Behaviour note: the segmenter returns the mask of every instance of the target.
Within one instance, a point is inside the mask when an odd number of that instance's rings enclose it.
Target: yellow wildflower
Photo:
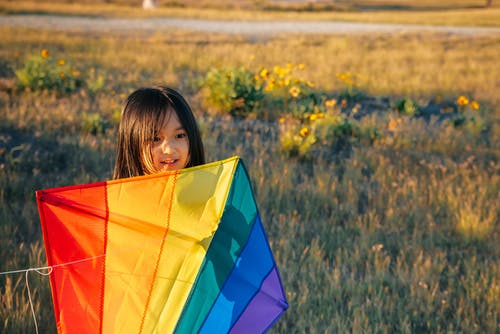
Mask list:
[[[461,106],[464,106],[468,104],[469,102],[468,98],[462,95],[457,98],[456,103]]]
[[[361,107],[362,106],[358,103],[353,107],[351,112],[354,114],[356,114],[359,110]]]
[[[270,92],[274,90],[275,86],[273,82],[271,82],[273,81],[269,82],[265,88],[266,93],[267,92]]]
[[[476,101],[472,101],[470,104],[470,105],[472,109],[477,111],[478,109],[479,111],[480,106],[478,102]]]
[[[337,76],[340,80],[345,81],[343,82],[349,81],[351,80],[350,75],[350,73],[348,72],[344,73],[338,73]]]
[[[310,87],[314,87],[315,86],[313,82],[309,81],[306,81],[306,85]]]
[[[305,137],[309,135],[309,129],[306,127],[304,127],[300,129],[299,134],[301,137]]]
[[[65,78],[65,73],[63,72],[62,71],[59,75],[60,78]]]
[[[284,123],[285,122],[285,118],[284,117],[280,117],[279,119],[279,123]]]
[[[58,60],[57,64],[60,66],[63,66],[65,64],[65,60],[63,59],[59,59],[61,60]]]
[[[300,92],[301,92],[299,88],[295,86],[292,86],[289,91],[290,95],[295,98],[299,96]]]
[[[275,73],[277,74],[279,78],[283,78],[291,71],[287,68],[284,68],[277,66],[274,69]]]
[[[396,128],[398,124],[398,121],[394,119],[389,122],[388,127],[389,131],[394,131]]]
[[[336,99],[329,99],[331,100],[326,100],[325,102],[325,106],[328,108],[332,108],[336,105],[337,101]]]
[[[265,80],[268,77],[269,71],[265,68],[264,68],[260,71],[259,75]]]
[[[314,120],[322,118],[324,117],[324,113],[313,113],[315,114],[311,114],[309,118],[311,122],[312,121],[316,121]]]
[[[287,67],[291,69],[292,68],[294,67],[294,64],[292,63],[287,63]]]
[[[305,69],[305,64],[302,63],[298,65],[298,68],[301,70]]]
[[[47,49],[42,49],[41,52],[41,57],[43,58],[47,58],[49,57],[49,53]]]
[[[81,74],[81,72],[77,70],[73,70],[72,73],[74,77],[79,77]]]
[[[228,71],[227,73],[226,71],[226,77],[229,79],[231,79],[232,75],[232,72]]]

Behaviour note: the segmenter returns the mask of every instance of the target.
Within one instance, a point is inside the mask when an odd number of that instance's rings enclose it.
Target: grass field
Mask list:
[[[424,34],[333,36],[279,36],[258,41],[232,36],[175,31],[150,36],[141,33],[115,36],[0,28],[0,193],[0,272],[46,265],[34,190],[109,179],[114,164],[115,128],[125,96],[139,86],[167,83],[185,93],[199,118],[209,162],[239,154],[248,166],[264,223],[285,285],[290,308],[270,332],[277,333],[416,333],[495,333],[500,331],[500,233],[498,195],[500,191],[500,100],[498,56],[500,48],[500,36],[471,37]],[[340,100],[347,84],[338,75],[350,71],[364,97],[342,109],[345,113],[360,108],[366,111],[357,121],[380,129],[382,136],[369,142],[353,142],[340,148],[333,142],[322,155],[307,159],[289,157],[280,150],[281,122],[256,118],[239,119],[208,106],[199,83],[209,70],[242,67],[255,71],[289,63],[304,65],[303,75],[314,83],[314,88]],[[82,88],[62,95],[50,91],[20,90],[14,71],[22,69],[31,57],[39,57],[43,49],[59,64],[70,65],[86,83]],[[0,333],[34,333],[34,326],[28,303],[24,274],[0,276]],[[395,101],[410,100],[420,106],[455,105],[461,96],[478,102],[479,108],[465,112],[465,126],[451,126],[446,120],[448,109],[442,108],[443,117],[417,117],[396,112]],[[30,272],[30,286],[41,334],[55,332],[48,278]],[[446,6],[460,5],[461,9],[453,12],[464,23],[471,3],[446,1]],[[1,1],[2,8],[18,6],[11,2]],[[468,122],[469,118],[481,119],[481,126]],[[217,9],[195,8],[204,12]]]

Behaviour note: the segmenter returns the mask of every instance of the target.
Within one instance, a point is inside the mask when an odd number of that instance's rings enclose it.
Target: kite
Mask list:
[[[182,170],[103,182],[41,190],[36,193],[48,265],[51,269],[50,282],[55,316],[58,333],[265,333],[289,307],[277,267],[259,215],[247,172],[239,156],[228,159]]]

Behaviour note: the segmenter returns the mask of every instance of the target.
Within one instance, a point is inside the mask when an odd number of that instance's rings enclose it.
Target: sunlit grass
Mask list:
[[[21,68],[28,56],[45,48],[52,56],[69,60],[92,82],[102,75],[105,85],[93,92],[86,89],[62,97],[50,92],[16,92],[10,83],[9,70],[2,67],[0,106],[0,271],[45,266],[44,251],[34,193],[38,189],[110,179],[113,164],[116,134],[114,127],[92,133],[87,124],[95,113],[113,125],[126,95],[139,86],[163,83],[177,87],[187,95],[200,121],[209,162],[241,154],[251,176],[259,207],[288,295],[291,307],[273,329],[272,333],[417,332],[495,333],[498,329],[500,274],[500,236],[498,194],[500,190],[498,133],[499,103],[497,54],[500,38],[493,35],[475,38],[426,34],[355,36],[283,36],[255,41],[241,37],[173,31],[159,33],[110,36],[1,28],[0,65]],[[370,97],[412,97],[415,101],[448,100],[454,103],[460,95],[479,101],[481,114],[491,127],[485,134],[449,126],[435,119],[404,118],[393,110],[381,110],[362,119],[365,124],[386,127],[391,120],[398,119],[390,136],[371,145],[354,145],[351,150],[330,153],[311,162],[285,158],[279,151],[279,123],[240,119],[209,113],[202,105],[196,83],[211,68],[246,66],[253,70],[289,63],[304,64],[304,75],[315,83],[317,89],[335,93],[346,87],[336,74],[349,71],[360,78],[360,85]],[[23,274],[0,277],[0,332],[23,333],[34,332]],[[48,279],[30,272],[30,285],[40,329],[43,333],[55,332]]]
[[[237,67],[241,65],[257,70],[261,66],[271,68],[277,64],[277,59],[282,63],[306,64],[303,75],[313,79],[318,86],[326,90],[339,90],[345,84],[337,78],[337,74],[348,71],[357,75],[361,87],[374,95],[408,95],[417,99],[421,96],[437,96],[454,99],[460,94],[485,101],[494,109],[500,101],[497,82],[500,72],[497,62],[497,51],[500,47],[500,36],[468,37],[450,36],[435,34],[417,34],[354,36],[348,38],[340,36],[284,36],[256,43],[241,37],[192,33],[180,31],[160,32],[151,36],[139,34],[135,37],[123,39],[98,35],[90,40],[79,34],[43,32],[33,35],[27,30],[1,28],[5,43],[10,47],[0,49],[0,57],[16,57],[19,63],[26,55],[46,47],[56,56],[63,56],[62,52],[70,53],[85,68],[102,67],[108,76],[107,83],[116,87],[134,84],[140,85],[151,81],[170,82],[175,85],[193,73],[205,73],[212,67],[220,67],[221,63],[228,67]],[[122,68],[141,68],[142,70],[122,73]],[[142,49],[144,53],[132,53],[129,49]],[[82,49],[84,41],[87,45]]]

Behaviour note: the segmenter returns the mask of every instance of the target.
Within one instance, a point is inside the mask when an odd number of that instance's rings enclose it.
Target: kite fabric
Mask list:
[[[288,307],[280,276],[262,225],[247,172],[240,158],[235,157],[200,166],[164,173],[96,183],[36,191],[48,265],[53,268],[50,276],[51,289],[58,333],[265,333]]]

